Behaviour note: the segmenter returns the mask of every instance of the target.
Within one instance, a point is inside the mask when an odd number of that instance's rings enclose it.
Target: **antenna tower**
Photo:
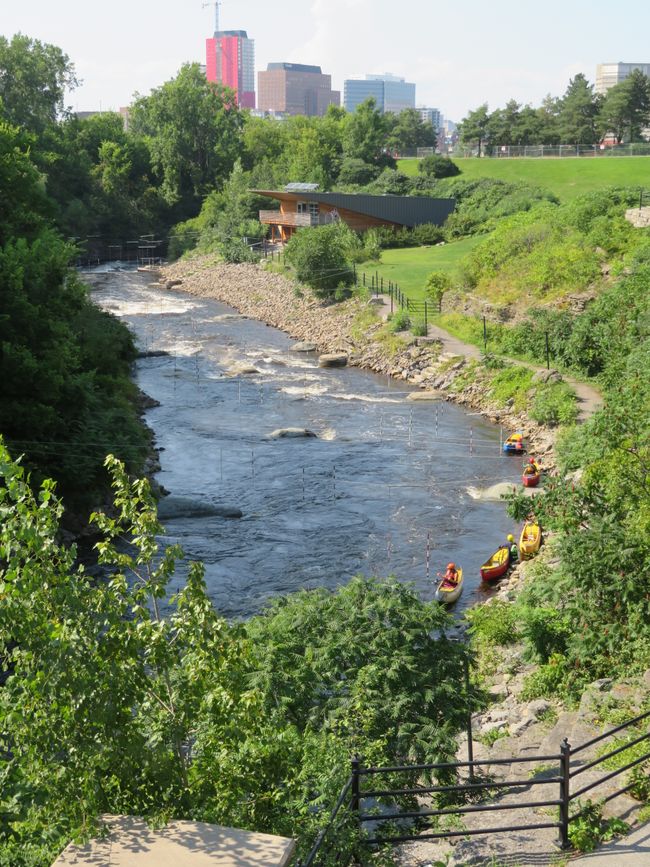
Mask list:
[[[215,0],[215,2],[206,2],[202,3],[202,8],[214,5],[215,9],[215,35],[219,32],[220,28],[220,23],[219,12],[221,4],[221,0]]]

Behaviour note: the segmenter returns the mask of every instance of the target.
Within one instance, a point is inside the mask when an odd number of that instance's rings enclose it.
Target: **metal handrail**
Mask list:
[[[312,867],[323,842],[347,796],[352,794],[348,805],[360,829],[364,823],[458,815],[544,807],[559,807],[559,821],[502,827],[470,829],[387,836],[364,837],[364,842],[369,845],[478,835],[553,828],[559,829],[562,849],[570,848],[569,827],[585,810],[570,815],[570,804],[585,793],[639,765],[650,760],[650,751],[572,793],[569,788],[571,779],[646,740],[650,740],[650,731],[572,771],[570,767],[572,757],[591,746],[650,717],[648,711],[574,748],[564,738],[560,754],[465,761],[362,768],[358,757],[352,761],[352,773],[341,793],[326,827],[321,830],[307,859],[301,863],[301,867]],[[407,810],[385,814],[361,812],[361,800],[371,798],[409,796],[445,792],[460,792],[495,789],[520,789],[528,786],[560,784],[560,798],[511,804],[490,803],[426,810]],[[463,784],[437,785],[395,789],[373,789],[365,791],[360,786],[362,778],[384,774],[457,769],[469,767],[470,781]],[[560,774],[542,779],[500,781],[502,782],[478,781],[471,776],[476,765],[507,765],[550,761],[559,762]],[[633,782],[602,798],[603,804],[634,788]]]
[[[650,717],[650,711],[648,711],[586,742],[575,748],[571,748],[571,752],[572,756],[600,741],[605,739],[621,730],[628,728],[638,722]]]
[[[603,763],[610,758],[628,749],[645,740],[650,739],[650,732],[638,737],[622,746],[615,749],[591,761],[571,772],[570,776],[572,778],[595,766]]]

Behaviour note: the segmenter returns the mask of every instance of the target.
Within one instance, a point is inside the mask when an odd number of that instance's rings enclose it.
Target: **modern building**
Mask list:
[[[258,72],[258,107],[260,111],[292,115],[323,116],[326,112],[329,105],[340,106],[340,92],[331,90],[331,75],[323,74],[320,66],[291,63],[268,63],[267,70]]]
[[[367,74],[363,79],[355,78],[344,80],[344,105],[347,111],[354,112],[358,106],[367,99],[371,97],[375,99],[378,109],[383,113],[389,112],[398,113],[407,108],[415,108],[415,84],[407,82],[403,78],[387,73],[381,75],[373,75]]]
[[[280,210],[264,210],[259,212],[260,223],[271,226],[271,241],[286,242],[297,229],[327,224],[339,220],[343,221],[355,231],[360,232],[379,226],[386,226],[397,229],[428,223],[442,225],[455,207],[455,199],[437,199],[426,197],[353,194],[318,192],[318,184],[287,184],[284,191],[252,190],[256,194],[279,200]]]
[[[596,74],[595,93],[604,94],[612,87],[626,79],[634,70],[639,70],[645,75],[650,77],[650,63],[610,63],[598,64],[596,68]]]
[[[215,31],[214,37],[206,40],[206,76],[209,81],[218,83],[228,87],[236,92],[238,105],[243,108],[255,108],[254,40],[248,38],[246,31],[240,30],[222,31]]]
[[[417,108],[423,123],[429,124],[438,132],[442,131],[444,118],[440,111],[435,108]]]

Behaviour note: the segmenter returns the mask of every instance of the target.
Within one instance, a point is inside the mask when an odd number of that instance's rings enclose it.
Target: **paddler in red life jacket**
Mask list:
[[[534,457],[529,457],[527,462],[524,466],[524,472],[527,474],[536,474],[541,472],[541,468]]]
[[[458,584],[459,576],[455,564],[451,561],[447,566],[447,570],[444,576],[444,584],[454,585],[454,586]]]

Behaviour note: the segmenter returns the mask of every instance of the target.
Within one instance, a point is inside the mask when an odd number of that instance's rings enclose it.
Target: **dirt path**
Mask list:
[[[569,384],[575,391],[579,408],[577,421],[581,423],[587,420],[598,410],[603,406],[602,394],[592,386],[577,380],[569,375],[562,374],[563,380]],[[455,337],[437,325],[429,324],[428,329],[428,336],[433,337],[441,342],[443,351],[450,354],[480,360],[482,353],[479,348],[471,344],[466,343]],[[384,305],[377,305],[378,312],[382,319],[387,319],[390,309],[390,295],[380,295]],[[514,359],[508,359],[511,363],[526,367],[537,372],[547,370],[544,367]]]

